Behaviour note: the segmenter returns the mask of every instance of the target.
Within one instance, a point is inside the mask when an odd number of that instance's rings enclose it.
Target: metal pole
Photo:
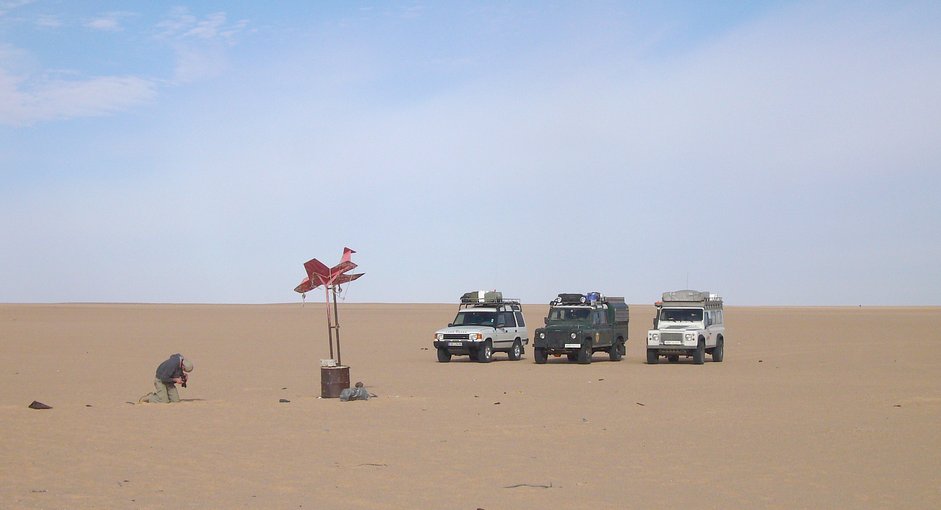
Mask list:
[[[333,328],[331,323],[330,308],[330,295],[329,290],[325,285],[325,293],[326,297],[325,302],[326,314],[328,326],[328,333],[330,353],[330,357],[332,360],[334,356],[333,351]]]
[[[340,339],[338,314],[336,294],[336,285],[331,286],[333,294],[334,318],[334,322],[336,330],[337,357],[337,362],[338,366],[342,366],[340,355]]]

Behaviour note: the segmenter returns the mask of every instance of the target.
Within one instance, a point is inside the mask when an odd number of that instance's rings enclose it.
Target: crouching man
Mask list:
[[[163,362],[157,367],[154,382],[155,391],[147,394],[140,398],[139,402],[162,403],[179,402],[180,398],[176,384],[180,384],[184,389],[187,385],[188,375],[193,369],[193,363],[178,353],[170,356],[170,358]]]

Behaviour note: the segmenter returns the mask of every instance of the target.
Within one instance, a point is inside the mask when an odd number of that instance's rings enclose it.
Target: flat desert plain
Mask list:
[[[941,308],[797,308],[726,307],[726,360],[697,366],[689,362],[644,364],[644,338],[654,307],[632,305],[627,358],[615,363],[599,352],[590,365],[573,364],[561,357],[536,366],[530,348],[522,361],[510,362],[502,352],[488,365],[463,358],[438,364],[431,344],[433,331],[452,320],[456,305],[340,304],[342,362],[379,398],[349,403],[320,397],[320,359],[330,357],[323,303],[280,305],[0,305],[0,508],[234,508],[287,509],[785,508],[941,508]],[[177,351],[193,360],[196,367],[178,405],[136,404],[138,398],[151,389],[155,366]],[[548,306],[523,307],[530,329],[540,326]],[[54,407],[45,411],[27,408],[34,399]]]

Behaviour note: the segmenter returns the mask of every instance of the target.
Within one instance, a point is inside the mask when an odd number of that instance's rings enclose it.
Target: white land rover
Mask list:
[[[711,355],[713,362],[722,362],[724,355],[724,335],[723,304],[721,297],[715,294],[691,290],[681,290],[663,293],[661,302],[655,303],[657,312],[653,324],[653,328],[647,332],[647,364],[657,364],[660,356],[666,356],[670,362],[677,362],[680,356],[692,357],[694,364],[703,364],[707,353]]]
[[[474,291],[463,294],[456,318],[446,328],[435,331],[434,344],[439,362],[448,362],[453,355],[468,355],[470,359],[483,363],[491,362],[494,352],[507,352],[510,360],[520,360],[524,352],[524,345],[529,343],[528,333],[523,317],[521,305],[518,300],[503,299],[502,293],[494,291]]]

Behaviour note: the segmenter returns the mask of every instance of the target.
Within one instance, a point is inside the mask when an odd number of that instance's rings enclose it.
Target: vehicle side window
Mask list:
[[[524,319],[522,313],[520,312],[515,312],[515,316],[519,327],[524,327],[525,325]]]
[[[707,326],[717,325],[721,325],[723,322],[723,310],[714,310],[707,313]]]
[[[516,327],[516,323],[513,312],[502,312],[502,316],[505,327]]]

